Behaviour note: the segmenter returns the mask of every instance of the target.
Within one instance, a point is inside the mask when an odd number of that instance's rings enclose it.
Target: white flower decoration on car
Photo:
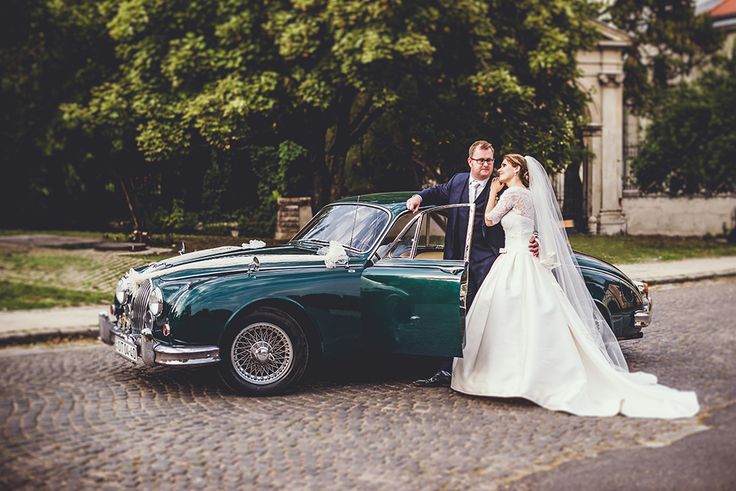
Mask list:
[[[245,249],[252,249],[261,248],[266,246],[266,243],[260,240],[255,239],[251,239],[248,243],[242,243],[241,247]]]
[[[323,255],[325,264],[328,269],[332,269],[339,265],[345,265],[348,261],[348,257],[346,251],[340,243],[336,241],[330,241],[329,245],[318,250],[318,254]]]

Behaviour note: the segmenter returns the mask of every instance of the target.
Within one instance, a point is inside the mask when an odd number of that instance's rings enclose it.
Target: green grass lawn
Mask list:
[[[0,310],[12,310],[110,303],[118,279],[131,268],[149,263],[171,255],[135,255],[95,251],[90,249],[29,248],[3,247],[0,251]]]
[[[580,252],[591,255],[612,263],[617,264],[675,260],[692,258],[736,255],[736,244],[714,239],[707,239],[692,237],[636,236],[596,236],[577,234],[572,234],[569,239],[574,249]]]
[[[81,305],[102,304],[110,301],[112,296],[113,292],[84,291],[65,289],[51,286],[0,280],[0,310],[17,310],[75,306]]]

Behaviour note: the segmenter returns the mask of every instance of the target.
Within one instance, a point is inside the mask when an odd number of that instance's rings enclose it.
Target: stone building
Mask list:
[[[588,123],[584,137],[584,142],[590,156],[580,167],[579,178],[582,188],[581,217],[586,221],[587,231],[594,234],[673,235],[692,235],[721,234],[736,226],[736,195],[709,197],[676,197],[640,193],[631,178],[630,160],[635,156],[642,130],[640,121],[626,110],[623,97],[624,80],[623,65],[623,50],[631,41],[627,34],[604,23],[597,22],[602,38],[593,50],[579,52],[577,58],[582,74],[577,83],[590,95],[587,109]],[[730,11],[731,21],[722,16],[718,19],[732,34],[736,25],[736,0],[728,0],[719,4],[733,4],[733,10],[720,9],[716,12]],[[561,202],[565,200],[562,183],[575,176],[556,176],[556,189]],[[733,44],[734,34],[727,43]]]

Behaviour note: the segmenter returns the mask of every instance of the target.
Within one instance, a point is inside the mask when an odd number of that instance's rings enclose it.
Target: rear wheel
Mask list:
[[[304,374],[309,357],[308,343],[304,332],[295,320],[285,312],[271,308],[262,308],[245,317],[226,333],[221,344],[220,376],[230,388],[240,393],[251,395],[271,395],[281,393],[297,384]]]

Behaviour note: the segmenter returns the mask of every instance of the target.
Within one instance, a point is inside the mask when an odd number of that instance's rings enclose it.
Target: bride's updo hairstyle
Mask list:
[[[525,187],[529,188],[529,175],[527,163],[525,157],[519,154],[508,154],[503,158],[515,168],[520,168],[519,177]]]

